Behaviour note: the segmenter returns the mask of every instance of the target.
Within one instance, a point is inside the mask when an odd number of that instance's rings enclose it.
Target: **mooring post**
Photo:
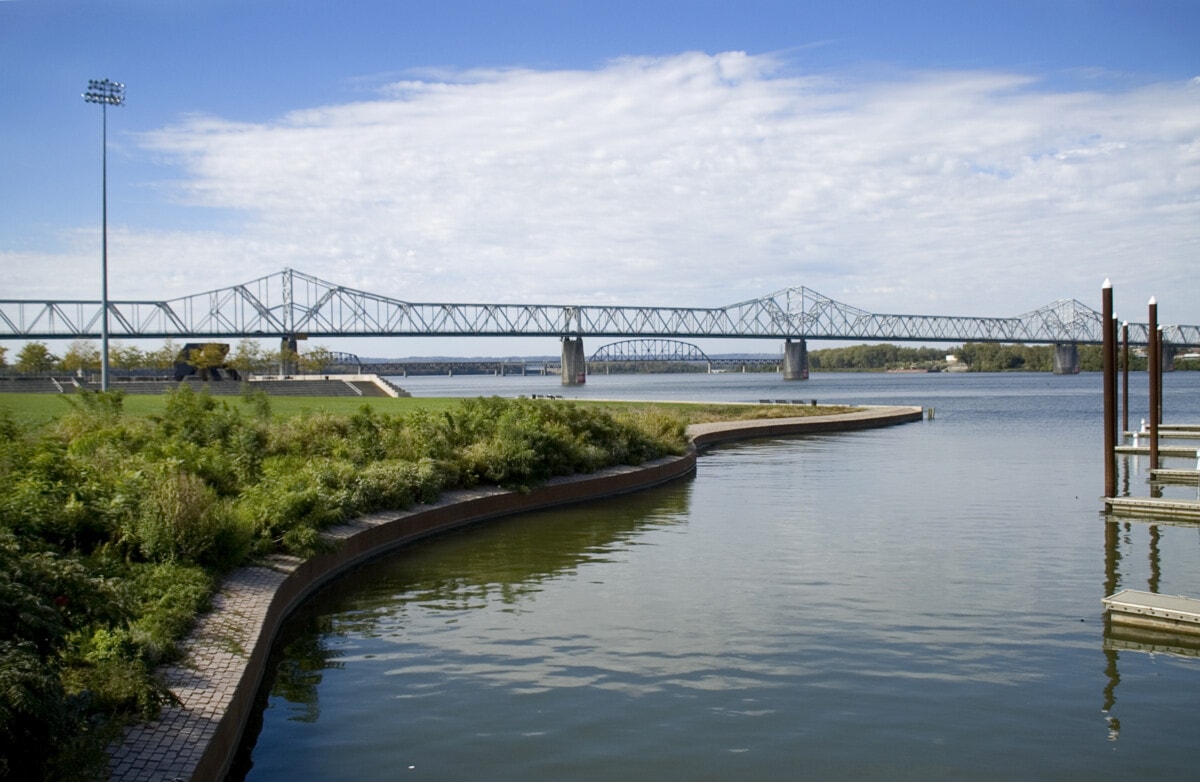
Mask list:
[[[1104,424],[1105,498],[1115,497],[1117,481],[1115,445],[1115,415],[1113,351],[1113,332],[1111,327],[1113,307],[1113,294],[1111,282],[1107,278],[1102,285],[1102,313],[1103,335],[1102,353],[1104,396]]]
[[[1113,424],[1113,448],[1121,444],[1121,430],[1119,426],[1119,410],[1117,402],[1118,398],[1118,349],[1119,341],[1118,337],[1119,331],[1118,320],[1115,315],[1110,322],[1112,335],[1110,346],[1112,356],[1111,361],[1113,369],[1111,380],[1113,399],[1113,408],[1112,412]]]
[[[1124,321],[1122,327],[1122,407],[1123,411],[1122,424],[1122,431],[1125,432],[1129,431],[1129,355],[1128,332],[1128,321]]]
[[[1149,427],[1150,469],[1155,470],[1159,468],[1158,459],[1159,389],[1160,377],[1157,338],[1157,305],[1155,297],[1151,297],[1149,301],[1148,339],[1149,343],[1148,357],[1149,361]]]
[[[1158,372],[1157,382],[1158,396],[1158,423],[1162,425],[1164,418],[1164,404],[1163,379],[1167,362],[1166,349],[1163,343],[1163,327],[1159,324],[1156,328],[1156,335],[1155,340],[1157,356]]]

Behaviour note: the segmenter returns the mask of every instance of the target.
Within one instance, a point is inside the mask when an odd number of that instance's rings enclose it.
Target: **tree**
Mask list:
[[[6,358],[8,350],[7,346],[0,346],[0,368],[7,366],[7,360]]]
[[[196,368],[200,377],[205,380],[209,379],[211,369],[225,366],[225,360],[230,347],[224,343],[202,343],[199,347],[190,350],[187,359],[187,363]]]
[[[59,362],[61,369],[67,372],[74,373],[86,370],[96,370],[100,368],[101,362],[100,350],[91,340],[74,340],[70,345]]]
[[[125,370],[130,370],[142,367],[146,364],[147,360],[146,354],[136,346],[111,345],[110,350],[110,365]]]
[[[236,347],[228,360],[228,365],[245,375],[255,372],[261,371],[266,362],[263,349],[257,341],[249,339],[243,339]]]
[[[52,354],[44,343],[34,341],[27,343],[17,356],[16,368],[21,372],[46,374],[50,373],[58,361],[57,357]]]
[[[145,355],[146,360],[152,368],[160,370],[168,370],[173,368],[179,351],[172,338],[167,338],[164,342],[163,347],[155,351],[149,352]]]
[[[264,362],[271,372],[277,372],[284,375],[290,374],[296,371],[296,367],[299,359],[299,354],[289,348],[282,347],[278,350],[264,352],[263,357]]]
[[[333,363],[333,356],[331,351],[323,346],[318,345],[297,357],[300,372],[306,374],[319,374],[328,366]]]

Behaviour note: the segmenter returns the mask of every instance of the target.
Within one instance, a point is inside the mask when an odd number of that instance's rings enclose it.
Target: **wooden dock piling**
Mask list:
[[[1115,354],[1111,324],[1113,315],[1113,292],[1110,280],[1106,279],[1102,287],[1102,303],[1103,347],[1102,352],[1104,396],[1104,454],[1105,472],[1104,497],[1112,497],[1116,495],[1117,480],[1116,457],[1115,450],[1116,440],[1115,369],[1113,358]]]

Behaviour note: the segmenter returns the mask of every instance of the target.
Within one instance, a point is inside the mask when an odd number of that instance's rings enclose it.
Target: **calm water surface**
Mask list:
[[[264,690],[261,730],[251,739],[246,780],[778,780],[802,778],[911,779],[1196,779],[1200,742],[1200,660],[1173,646],[1146,651],[1106,633],[1100,598],[1123,586],[1200,596],[1200,532],[1197,527],[1104,522],[1099,375],[818,375],[801,384],[755,375],[592,377],[583,389],[563,389],[554,378],[410,378],[399,381],[417,396],[559,393],[569,397],[752,401],[778,397],[934,407],[935,420],[867,432],[752,442],[719,449],[701,457],[695,478],[633,496],[495,522],[421,543],[354,573],[309,602],[280,638],[274,678]],[[1200,372],[1166,377],[1166,419],[1200,422]],[[1121,482],[1133,495],[1147,495],[1145,458],[1122,461]],[[1133,422],[1146,415],[1144,375],[1134,376]],[[1194,487],[1167,491],[1195,498]]]

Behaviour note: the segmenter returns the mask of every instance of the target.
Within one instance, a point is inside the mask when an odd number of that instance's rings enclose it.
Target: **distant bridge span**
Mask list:
[[[643,361],[674,362],[700,362],[711,363],[712,359],[697,346],[680,340],[660,339],[636,339],[611,343],[602,347],[593,353],[589,360],[593,362],[620,362]]]
[[[708,356],[702,349],[691,343],[671,339],[655,338],[626,340],[607,344],[596,350],[589,359],[589,363],[657,362],[670,363],[704,363],[709,371],[714,367],[740,367],[782,364],[782,357],[756,358],[743,357],[735,358],[716,358]]]
[[[1031,343],[1070,346],[1103,343],[1100,313],[1075,300],[1060,300],[1017,317],[997,318],[875,314],[841,303],[804,287],[791,287],[759,298],[720,307],[700,308],[576,305],[414,303],[342,286],[290,269],[241,284],[165,301],[109,300],[109,336],[117,338],[179,338],[414,337],[443,336],[483,337],[552,336],[563,340],[564,383],[582,377],[573,371],[576,357],[583,372],[582,337],[747,338],[783,339],[801,347],[807,339],[882,341]],[[0,299],[0,339],[42,340],[101,337],[101,302],[92,300],[43,301]],[[1169,346],[1200,346],[1200,326],[1163,326],[1163,343]],[[1131,344],[1147,344],[1147,324],[1129,323]],[[785,365],[794,347],[784,346]]]

